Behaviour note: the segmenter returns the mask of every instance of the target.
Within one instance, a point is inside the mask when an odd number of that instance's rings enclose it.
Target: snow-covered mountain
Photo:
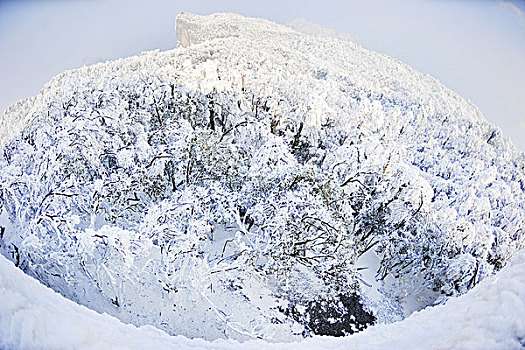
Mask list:
[[[310,35],[321,37],[330,37],[339,39],[343,41],[347,41],[355,43],[359,43],[360,39],[348,33],[340,33],[334,30],[315,23],[310,22],[303,18],[297,18],[281,23],[286,26],[290,27],[299,32]]]
[[[475,107],[428,75],[423,75],[396,60],[333,37],[307,35],[267,21],[226,14],[203,16],[180,14],[177,19],[178,48],[164,53],[157,51],[65,72],[49,82],[38,96],[14,104],[2,116],[0,172],[0,251],[21,269],[69,299],[137,326],[152,325],[169,333],[212,340],[217,338],[262,339],[271,342],[293,341],[311,335],[348,335],[377,323],[389,323],[466,292],[502,268],[525,247],[525,158]],[[525,334],[519,329],[508,342],[518,344]]]

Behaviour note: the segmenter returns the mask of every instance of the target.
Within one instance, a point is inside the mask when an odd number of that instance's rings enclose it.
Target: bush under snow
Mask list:
[[[2,144],[0,163],[0,251],[24,271],[69,299],[136,325],[152,325],[173,334],[206,338],[264,339],[270,341],[289,341],[311,334],[346,335],[373,324],[399,320],[414,311],[464,293],[501,268],[525,245],[525,158],[473,106],[429,76],[419,74],[400,62],[337,39],[308,36],[266,21],[225,14],[202,17],[183,13],[178,18],[178,32],[184,34],[184,46],[168,52],[154,52],[63,73],[51,81],[38,97],[21,102],[4,113],[3,120],[14,121],[20,113],[33,112],[8,128],[23,130]],[[376,265],[372,274],[363,269]]]

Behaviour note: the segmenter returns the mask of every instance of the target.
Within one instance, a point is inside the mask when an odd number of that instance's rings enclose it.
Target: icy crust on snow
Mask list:
[[[19,135],[2,135],[0,165],[0,226],[5,228],[0,239],[0,250],[28,274],[79,303],[137,325],[151,324],[170,333],[209,339],[224,337],[289,341],[307,335],[313,321],[304,311],[313,300],[357,292],[380,322],[390,322],[453,295],[463,294],[506,264],[524,246],[524,158],[496,128],[486,122],[477,108],[431,77],[422,75],[400,62],[337,39],[309,36],[267,21],[223,13],[204,17],[182,13],[177,19],[180,47],[168,52],[154,52],[63,73],[49,82],[38,96],[11,107],[2,117],[11,132],[22,130]],[[359,269],[364,254],[379,267],[368,274]],[[288,302],[297,303],[294,318],[283,314]]]
[[[466,295],[449,300],[446,304],[425,309],[400,322],[388,325],[378,325],[355,335],[342,338],[316,337],[285,345],[287,349],[412,349],[503,350],[522,349],[525,344],[525,253],[521,253],[507,266],[494,276],[483,281]],[[102,315],[68,300],[26,275],[5,258],[0,255],[0,348],[9,349],[128,349],[281,349],[285,344],[271,344],[260,341],[251,341],[240,344],[231,340],[221,340],[210,342],[198,339],[189,339],[182,336],[171,336],[150,326],[137,327],[125,324],[110,316]]]

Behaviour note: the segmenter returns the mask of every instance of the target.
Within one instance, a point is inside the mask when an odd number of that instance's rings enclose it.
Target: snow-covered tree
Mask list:
[[[430,78],[421,76],[400,63],[335,39],[304,36],[278,26],[227,16],[217,23],[238,22],[252,29],[242,38],[224,36],[203,44],[166,53],[155,52],[126,60],[89,67],[60,76],[42,93],[42,103],[23,130],[2,147],[0,165],[1,252],[28,273],[72,300],[136,324],[152,324],[173,334],[183,333],[188,336],[287,339],[310,333],[342,335],[360,330],[383,316],[367,294],[358,261],[364,254],[373,253],[380,263],[375,275],[382,297],[402,315],[410,292],[425,290],[425,306],[468,291],[483,278],[502,268],[524,245],[525,205],[525,157],[502,138],[498,130],[476,115],[476,109]],[[253,40],[261,29],[267,38]]]

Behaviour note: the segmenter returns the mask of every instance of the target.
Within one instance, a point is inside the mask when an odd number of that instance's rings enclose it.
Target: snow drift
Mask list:
[[[495,127],[486,122],[478,109],[431,77],[419,73],[393,59],[334,38],[308,35],[267,21],[223,13],[204,17],[182,13],[177,19],[178,49],[165,52],[157,51],[63,73],[49,82],[40,94],[10,107],[2,116],[6,132],[0,134],[0,252],[23,271],[73,301],[137,326],[152,325],[169,333],[206,339],[233,338],[238,340],[263,339],[270,342],[294,341],[314,335],[350,335],[374,324],[398,321],[417,311],[465,293],[501,269],[524,248],[525,202],[525,158]],[[518,321],[486,334],[497,346],[519,346],[523,325]],[[391,326],[375,326],[367,332],[389,332]],[[517,286],[515,302],[523,303],[522,286]],[[414,325],[414,316],[400,324]]]
[[[525,343],[525,254],[520,254],[514,261],[495,276],[483,281],[465,296],[450,300],[447,304],[425,309],[400,322],[370,328],[358,334],[344,338],[316,337],[299,342],[286,344],[286,349],[386,349],[444,349],[503,350],[522,349]],[[124,324],[112,317],[100,314],[71,302],[29,277],[4,258],[0,258],[0,347],[8,349],[56,349],[60,348],[81,349],[280,349],[284,344],[271,344],[260,341],[250,341],[241,344],[231,340],[221,340],[210,342],[197,339],[192,340],[181,336],[171,336],[150,326],[136,327]]]

